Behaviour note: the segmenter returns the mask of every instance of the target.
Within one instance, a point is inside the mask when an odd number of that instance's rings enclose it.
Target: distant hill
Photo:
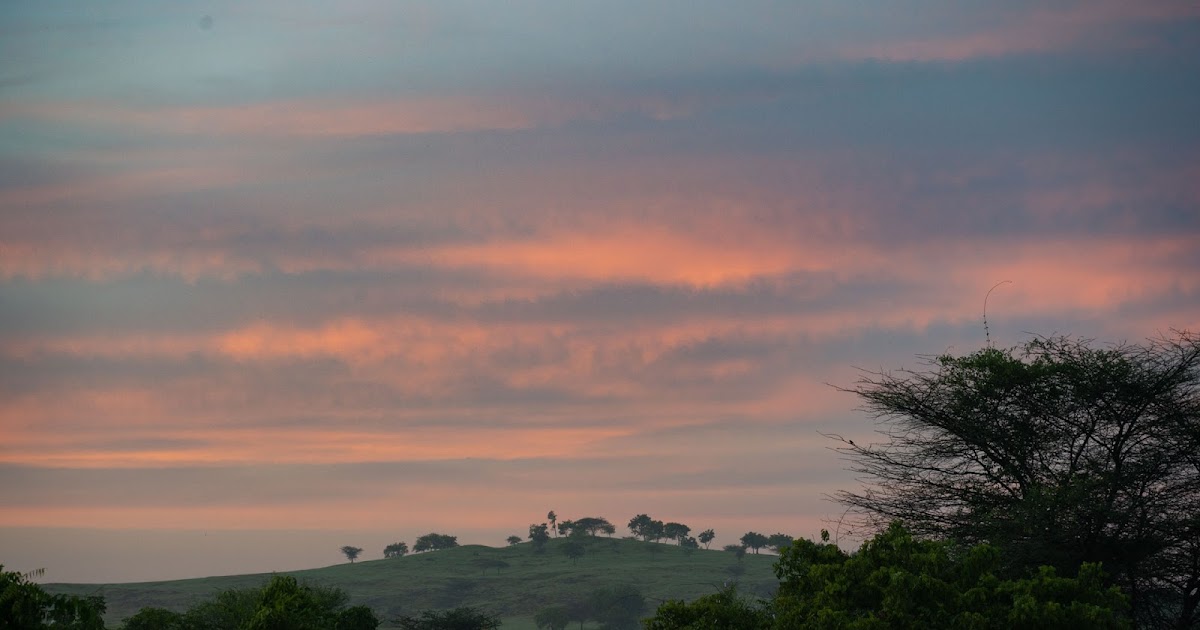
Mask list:
[[[772,569],[775,556],[747,554],[740,563],[730,552],[698,549],[689,554],[676,545],[601,537],[588,540],[587,553],[575,563],[561,552],[562,539],[551,540],[540,555],[527,543],[501,548],[472,545],[390,559],[346,563],[323,568],[285,572],[307,582],[342,588],[351,595],[351,603],[371,606],[385,621],[424,610],[473,606],[504,618],[505,630],[533,629],[532,616],[542,607],[586,596],[596,588],[608,585],[632,584],[647,597],[649,614],[663,599],[692,599],[718,590],[724,583],[736,580],[744,594],[768,598],[778,585]],[[107,622],[112,628],[144,606],[157,606],[180,611],[223,590],[261,585],[271,574],[252,574],[157,582],[114,584],[46,584],[43,588],[52,593],[104,595],[108,604]],[[492,568],[496,560],[509,564],[504,568]]]

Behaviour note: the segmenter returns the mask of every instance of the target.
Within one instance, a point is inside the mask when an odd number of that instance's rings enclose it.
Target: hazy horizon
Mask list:
[[[1129,342],[1200,326],[1200,6],[1188,0],[961,3],[941,0],[768,2],[349,2],[327,3],[117,0],[67,4],[14,0],[0,6],[0,564],[17,571],[46,567],[45,581],[126,581],[306,568],[340,562],[339,546],[356,545],[375,558],[385,544],[436,531],[495,547],[554,510],[562,517],[605,516],[620,529],[637,512],[716,531],[722,545],[750,530],[810,537],[843,510],[822,496],[856,483],[821,432],[872,442],[873,424],[845,388],[864,370],[919,368],[919,355],[969,352],[984,346],[983,301],[990,288],[987,335],[1002,348],[1054,333]]]

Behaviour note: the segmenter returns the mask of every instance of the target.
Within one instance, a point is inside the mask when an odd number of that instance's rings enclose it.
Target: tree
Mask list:
[[[626,584],[610,587],[602,587],[593,591],[588,600],[588,606],[591,618],[597,620],[606,628],[615,630],[634,629],[639,627],[639,620],[645,609],[645,598],[636,587]]]
[[[646,533],[650,540],[657,542],[658,541],[665,537],[665,524],[660,520],[652,520],[647,528]]]
[[[679,542],[680,546],[684,548],[686,554],[689,555],[699,548],[699,544],[695,537],[687,536],[683,536]]]
[[[419,537],[416,541],[413,547],[414,552],[434,551],[448,549],[458,546],[457,537],[453,536],[435,533],[432,533]]]
[[[585,555],[586,551],[584,544],[580,541],[578,536],[572,536],[561,545],[561,550],[566,556],[572,560],[573,565],[577,564],[577,560]]]
[[[384,558],[399,558],[405,556],[409,551],[407,544],[404,542],[398,542],[386,546],[384,552]]]
[[[742,542],[744,547],[747,547],[753,550],[755,554],[759,554],[759,549],[768,545],[768,537],[762,534],[751,531],[743,535],[740,540]]]
[[[498,618],[471,607],[460,607],[447,611],[425,611],[418,617],[405,616],[395,620],[401,630],[495,630],[500,627],[501,622]]]
[[[144,607],[124,620],[123,630],[182,630],[186,629],[184,615],[170,610],[154,607]]]
[[[568,536],[574,533],[577,524],[573,521],[568,519],[569,520],[563,520],[558,523],[556,536]]]
[[[531,524],[529,527],[529,538],[533,545],[535,552],[540,553],[550,538],[547,524]]]
[[[559,605],[554,605],[539,610],[535,615],[534,620],[538,629],[559,630],[564,630],[572,619],[569,611],[567,607]]]
[[[552,510],[548,512],[547,517],[551,529],[557,532],[557,514]],[[554,534],[557,536],[557,533]]]
[[[654,616],[644,621],[645,630],[681,630],[685,629],[706,630],[759,630],[772,627],[772,619],[769,607],[761,603],[752,603],[744,599],[737,594],[735,587],[731,586],[713,594],[703,596],[689,603],[677,600],[668,601],[659,606]]]
[[[1077,577],[1060,577],[1053,567],[1043,567],[1029,577],[1005,580],[995,576],[1002,563],[998,549],[984,544],[965,550],[951,542],[919,540],[897,522],[865,544],[854,554],[847,554],[834,544],[798,540],[784,550],[774,568],[781,583],[772,606],[775,628],[821,627],[826,628],[969,628],[981,630],[999,630],[1009,628],[1074,628],[1119,629],[1129,627],[1126,599],[1116,587],[1104,586],[1100,566],[1088,563],[1076,568]]]
[[[698,541],[705,546],[705,549],[708,549],[710,544],[715,537],[715,533],[713,529],[707,529],[700,533],[698,537]]]
[[[653,519],[645,514],[639,514],[629,520],[628,527],[633,534],[641,538],[645,541],[651,540],[651,533]]]
[[[669,522],[665,524],[663,529],[664,537],[670,540],[677,540],[682,546],[684,538],[685,540],[692,529],[684,524],[675,522]]]
[[[606,519],[602,517],[584,517],[574,522],[574,527],[588,532],[592,537],[596,536],[600,532],[604,532],[611,533],[615,532],[615,527]]]
[[[230,589],[219,593],[211,600],[196,604],[181,616],[161,609],[144,608],[126,621],[126,628],[136,630],[227,630],[233,628],[246,630],[375,630],[381,622],[368,607],[360,606],[347,608],[348,595],[340,589],[304,584],[289,576],[275,576],[262,586],[243,589]]]
[[[352,564],[363,550],[359,548],[351,546],[343,546],[340,550],[347,558]]]
[[[740,562],[746,554],[746,546],[744,545],[729,544],[724,546],[724,551],[734,553],[737,560]]]
[[[83,597],[64,595],[50,595],[39,585],[29,580],[29,574],[7,571],[0,564],[0,628],[39,630],[51,628],[69,630],[104,630],[103,614],[106,610],[105,599],[100,596]]]
[[[792,544],[794,540],[792,536],[780,533],[776,533],[768,537],[766,545],[777,553],[781,553],[784,548]]]
[[[861,491],[837,494],[875,527],[899,518],[921,535],[955,539],[967,544],[990,542],[1000,547],[1008,576],[1045,564],[1068,574],[1082,564],[1099,562],[1129,596],[1138,625],[1156,627],[1200,625],[1200,337],[1180,332],[1176,338],[1098,347],[1091,341],[1061,337],[1033,339],[1018,349],[985,348],[963,356],[944,355],[929,359],[923,371],[867,373],[852,389],[881,426],[882,444],[862,445],[833,435],[866,483]]]
[[[507,544],[511,546],[519,544],[523,541],[519,536],[514,535],[510,535],[506,540]]]

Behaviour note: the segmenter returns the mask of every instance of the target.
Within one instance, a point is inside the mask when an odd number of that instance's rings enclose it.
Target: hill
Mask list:
[[[716,591],[727,581],[736,580],[744,594],[768,597],[778,586],[772,568],[775,556],[747,554],[740,562],[729,552],[699,549],[689,554],[679,546],[624,539],[590,538],[585,555],[574,562],[561,552],[561,539],[549,541],[543,553],[535,553],[530,543],[501,548],[472,545],[390,559],[367,561],[286,573],[311,583],[342,588],[351,596],[351,603],[369,605],[386,620],[424,610],[473,606],[504,618],[504,629],[533,629],[532,616],[542,607],[584,597],[597,588],[622,584],[636,585],[647,598],[648,612],[666,599],[691,599]],[[104,595],[108,604],[107,621],[113,628],[143,606],[157,606],[180,611],[223,590],[261,585],[271,574],[252,574],[157,582],[114,584],[46,584],[43,588],[52,593]]]

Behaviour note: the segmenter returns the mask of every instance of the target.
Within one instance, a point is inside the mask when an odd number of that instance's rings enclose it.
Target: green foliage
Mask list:
[[[397,542],[386,546],[384,550],[384,558],[390,559],[403,557],[408,554],[409,550],[407,544],[404,542]]]
[[[211,600],[197,604],[181,615],[161,608],[145,607],[127,619],[123,629],[130,630],[375,630],[380,622],[370,608],[364,606],[346,607],[348,596],[340,589],[304,584],[290,576],[275,576],[263,586],[241,589],[226,589]]]
[[[519,536],[515,535],[510,535],[506,540],[507,544],[511,546],[511,545],[515,545],[519,544],[523,541]]]
[[[955,550],[949,543],[917,540],[900,523],[893,523],[886,531],[865,543],[857,553],[849,556],[834,545],[798,540],[784,550],[775,568],[781,584],[773,606],[778,628],[802,627],[852,629],[883,628],[948,628],[977,630],[1011,628],[1130,628],[1127,600],[1116,587],[1105,587],[1098,565],[1082,565],[1076,578],[1059,577],[1053,568],[1044,567],[1033,577],[1006,580],[996,577],[1001,555],[993,546],[981,545],[965,550]]]
[[[605,629],[620,630],[638,628],[639,620],[645,610],[645,598],[637,588],[631,585],[620,585],[611,587],[605,587],[595,590],[587,600],[589,618],[598,621]]]
[[[529,538],[533,545],[535,552],[540,553],[544,550],[545,544],[550,540],[550,536],[547,524],[531,524],[529,527]]]
[[[417,617],[406,616],[396,620],[397,626],[403,630],[494,630],[500,627],[501,621],[495,617],[470,607],[461,607],[446,611],[426,611]]]
[[[376,630],[380,624],[380,620],[369,607],[359,605],[347,608],[339,612],[336,616],[334,630]]]
[[[689,603],[677,600],[667,602],[659,606],[654,616],[646,620],[642,623],[647,630],[760,630],[771,627],[772,621],[769,607],[763,603],[751,603],[738,595],[735,587],[729,587],[717,593],[701,597]]]
[[[453,536],[435,533],[432,533],[419,537],[416,541],[413,547],[414,552],[434,551],[448,549],[458,546],[457,537]]]
[[[887,442],[866,446],[844,441],[844,451],[868,483],[862,491],[839,493],[841,499],[879,525],[898,518],[922,535],[973,543],[989,541],[1002,549],[1005,576],[1017,576],[1047,564],[1061,573],[1075,571],[1082,563],[1097,562],[1130,594],[1138,623],[1150,627],[1200,627],[1200,470],[1200,338],[1183,333],[1175,339],[1153,340],[1143,345],[1121,344],[1099,348],[1084,339],[1037,338],[1018,349],[1003,350],[989,347],[964,356],[939,356],[923,371],[869,374],[853,389],[882,423]]]
[[[97,596],[76,596],[48,593],[39,585],[28,580],[27,576],[20,573],[7,571],[0,564],[0,628],[11,628],[23,630],[39,630],[45,628],[69,630],[104,630],[103,615],[106,610],[105,598]]]
[[[125,620],[123,630],[186,630],[185,619],[184,615],[170,610],[154,607],[145,607],[132,616]]]
[[[343,546],[340,550],[347,558],[352,564],[364,549],[356,547],[350,546]]]

